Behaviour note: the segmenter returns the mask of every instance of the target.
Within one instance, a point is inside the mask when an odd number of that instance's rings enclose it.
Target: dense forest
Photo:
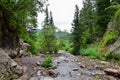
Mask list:
[[[70,53],[75,56],[87,56],[91,59],[97,59],[106,61],[110,60],[111,61],[115,61],[119,63],[120,63],[120,26],[120,0],[83,0],[83,5],[82,9],[79,9],[78,5],[75,5],[74,18],[71,24],[72,27],[71,32],[63,31],[60,30],[58,25],[57,28],[54,22],[54,16],[50,10],[49,12],[49,4],[46,3],[50,1],[44,0],[0,0],[0,58],[3,59],[1,55],[4,53],[7,53],[12,59],[17,57],[26,56],[38,56],[42,54],[46,55],[50,55],[48,57],[44,59],[42,64],[41,66],[46,68],[51,67],[52,60],[53,60],[51,56],[54,54],[59,54],[60,49]],[[46,15],[45,16],[42,26],[42,29],[37,29],[38,25],[37,19],[38,15],[38,13],[42,13]],[[22,47],[25,42],[29,48],[24,52],[24,54],[22,49],[26,49],[27,48]],[[4,80],[8,78],[3,78],[6,76],[2,76],[1,77],[2,73],[0,73],[0,79]],[[83,64],[80,68],[84,68]],[[11,78],[7,80],[14,80]],[[2,52],[2,50],[5,51],[5,52]],[[8,65],[7,62],[6,65]],[[39,65],[38,62],[37,65]],[[2,72],[1,69],[0,72]],[[8,74],[7,77],[9,77]],[[22,46],[21,44],[22,41]],[[3,63],[5,62],[0,62]]]
[[[119,38],[119,5],[120,1],[118,0],[84,0],[83,3],[83,7],[80,11],[79,8],[76,4],[75,9],[74,19],[72,25],[73,25],[72,34],[71,33],[72,37],[73,49],[72,53],[76,55],[80,55],[89,56],[92,58],[96,58],[103,59],[102,57],[111,58],[109,59],[115,58],[119,59],[118,56],[118,54],[113,54],[114,51],[109,51],[109,49],[114,42]]]

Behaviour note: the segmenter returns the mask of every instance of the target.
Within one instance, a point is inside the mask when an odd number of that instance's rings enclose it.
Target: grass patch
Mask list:
[[[111,31],[106,33],[103,39],[103,43],[102,41],[103,44],[101,45],[107,45],[111,44],[117,40],[119,36],[119,35],[118,31],[113,30]]]
[[[45,58],[44,59],[41,64],[41,66],[47,68],[52,66],[52,64],[53,58],[50,56],[49,56]]]
[[[93,59],[97,59],[106,60],[105,57],[102,56],[99,51],[97,46],[96,46],[90,45],[92,46],[88,46],[85,48],[81,48],[80,51],[80,55],[85,56],[87,56]]]

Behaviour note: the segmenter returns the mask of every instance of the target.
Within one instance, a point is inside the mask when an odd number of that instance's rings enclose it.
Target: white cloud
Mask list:
[[[53,16],[54,22],[57,27],[62,30],[66,30],[65,29],[69,31],[70,31],[71,27],[72,28],[71,24],[74,16],[75,5],[77,4],[80,8],[81,10],[82,6],[82,0],[49,0],[49,5],[50,3],[49,8],[52,12],[53,14]],[[38,18],[39,24],[40,27],[40,24],[44,18],[44,15],[43,14],[39,14]]]

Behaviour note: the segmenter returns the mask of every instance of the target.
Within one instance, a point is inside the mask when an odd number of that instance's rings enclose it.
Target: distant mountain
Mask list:
[[[55,34],[57,38],[68,39],[70,38],[70,33],[69,33],[65,31],[60,31],[60,30],[55,33]],[[36,33],[42,32],[42,30],[40,29],[34,29],[32,30]]]
[[[57,38],[67,39],[70,38],[70,33],[63,31],[57,31],[56,34],[55,34]]]

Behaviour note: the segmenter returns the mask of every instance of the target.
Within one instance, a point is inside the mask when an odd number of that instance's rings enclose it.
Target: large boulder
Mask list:
[[[12,60],[4,50],[0,49],[0,80],[12,80],[21,76],[23,72],[22,67],[19,66],[16,62]],[[9,51],[8,50],[8,52],[9,52]]]
[[[24,42],[21,38],[20,40],[20,48],[18,56],[22,57],[23,56],[27,56],[31,54],[30,51],[30,45],[29,44]]]

